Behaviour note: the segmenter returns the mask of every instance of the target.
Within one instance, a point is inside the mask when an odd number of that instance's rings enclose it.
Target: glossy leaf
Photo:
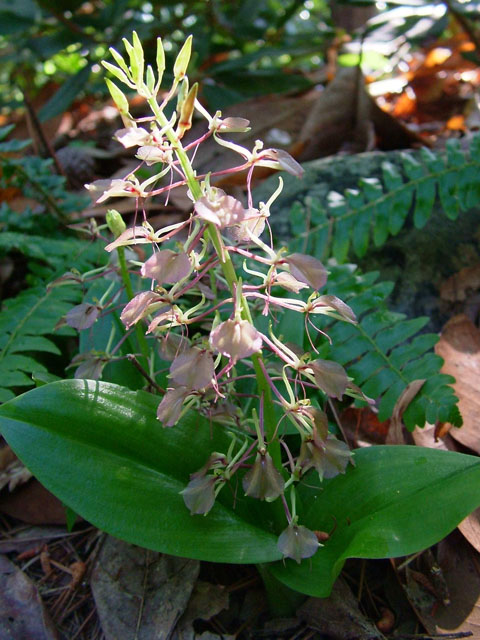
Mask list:
[[[322,489],[313,500],[312,489],[304,486],[303,501],[307,511],[301,516],[303,525],[313,530],[331,531],[335,523],[337,527],[327,542],[310,560],[299,565],[290,560],[273,564],[269,568],[275,577],[293,589],[319,597],[328,597],[334,581],[348,558],[385,558],[409,555],[430,546],[448,534],[457,524],[480,504],[480,460],[476,457],[456,453],[418,448],[413,446],[377,446],[355,451],[356,467],[345,474],[323,483]]]
[[[212,450],[223,450],[229,444],[225,430],[191,412],[176,428],[164,429],[154,417],[158,399],[144,392],[134,392],[110,383],[68,380],[46,385],[25,394],[0,407],[0,422],[2,433],[14,450],[41,482],[73,510],[109,533],[134,543],[170,554],[219,562],[266,563],[279,560],[278,535],[286,527],[283,518],[277,519],[275,504],[244,498],[242,490],[223,491],[208,516],[190,516],[179,493],[185,486],[191,472],[200,468]],[[271,571],[278,579],[294,589],[317,596],[327,596],[347,557],[379,558],[409,554],[429,546],[444,536],[480,503],[480,461],[475,457],[455,453],[403,446],[391,447],[373,447],[355,451],[356,467],[316,487],[313,475],[299,488],[298,510],[302,525],[314,530],[330,531],[336,523],[335,533],[311,559],[298,565],[288,560],[271,564]]]
[[[200,468],[213,450],[226,451],[230,441],[223,428],[211,426],[208,420],[190,412],[175,428],[165,430],[156,418],[157,398],[144,392],[133,392],[114,384],[81,380],[66,380],[37,388],[0,407],[0,419],[2,434],[36,477],[73,510],[100,528],[127,541],[170,554],[212,561],[246,563],[268,562],[282,557],[277,548],[277,535],[270,529],[274,506],[245,498],[240,488],[224,489],[208,517],[190,515],[180,494],[188,483],[189,475]],[[233,493],[237,493],[233,509]]]

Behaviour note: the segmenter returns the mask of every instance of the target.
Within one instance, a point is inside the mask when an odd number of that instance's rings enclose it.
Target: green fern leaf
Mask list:
[[[427,380],[404,414],[403,419],[409,429],[439,420],[459,425],[462,421],[457,406],[457,399],[450,385],[455,379],[439,372],[444,361],[430,350],[438,340],[438,336],[433,334],[419,334],[428,322],[428,318],[407,319],[405,315],[389,311],[386,304],[386,299],[393,288],[391,283],[377,282],[378,273],[358,274],[351,265],[329,265],[331,271],[327,287],[328,293],[336,295],[347,301],[356,313],[359,321],[357,325],[328,320],[320,327],[328,333],[332,343],[323,344],[319,350],[322,357],[327,357],[342,364],[353,379],[367,396],[374,398],[378,403],[378,418],[383,421],[391,417],[396,402],[409,383],[418,379]]]
[[[60,354],[58,347],[52,340],[44,336],[53,335],[57,322],[72,306],[80,301],[81,290],[70,286],[49,289],[39,286],[19,293],[14,299],[9,299],[4,302],[0,319],[0,399],[3,401],[12,396],[12,388],[33,386],[32,374],[46,372],[48,368],[35,357],[36,352]],[[71,332],[64,329],[60,332],[64,335]],[[28,356],[23,354],[29,352]]]
[[[325,208],[309,196],[307,211],[318,211],[317,215],[303,216],[307,226],[301,231],[298,216],[292,234],[301,238],[304,245],[304,250],[324,260],[331,255],[339,262],[347,260],[351,245],[356,256],[363,257],[367,251],[372,237],[376,247],[382,246],[390,235],[396,235],[404,226],[408,215],[412,213],[415,227],[421,229],[426,225],[432,215],[437,197],[445,215],[454,221],[460,212],[480,205],[480,182],[477,177],[480,166],[480,135],[473,136],[468,153],[463,151],[456,140],[448,141],[446,153],[434,152],[425,148],[417,152],[405,152],[397,155],[396,163],[387,161],[382,164],[382,178],[371,177],[360,179],[358,189],[347,189],[344,195],[334,192],[328,194]]]
[[[86,270],[105,262],[106,258],[101,243],[91,243],[75,238],[46,238],[19,233],[6,232],[0,235],[0,252],[19,251],[31,261],[31,273],[28,278],[38,284],[17,294],[15,298],[8,299],[3,302],[0,317],[0,402],[6,401],[15,395],[15,389],[33,386],[33,378],[37,376],[41,378],[49,374],[47,364],[52,355],[58,356],[62,353],[53,335],[77,335],[69,326],[56,331],[57,323],[73,306],[81,301],[82,289],[71,285],[48,288],[45,283],[75,267],[79,269]]]

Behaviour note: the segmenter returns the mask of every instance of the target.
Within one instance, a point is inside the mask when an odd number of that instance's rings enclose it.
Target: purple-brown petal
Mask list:
[[[278,541],[277,546],[283,556],[293,559],[299,564],[303,558],[308,558],[315,554],[319,547],[321,546],[314,532],[301,525],[290,524],[280,535]]]
[[[317,291],[327,283],[327,271],[321,262],[312,256],[310,256],[298,253],[295,253],[288,256],[286,260],[290,268],[290,273],[298,280],[305,283]]]

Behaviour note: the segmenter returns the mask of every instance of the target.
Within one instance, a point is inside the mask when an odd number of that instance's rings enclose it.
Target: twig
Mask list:
[[[436,634],[432,635],[428,634],[407,634],[395,635],[395,640],[435,640],[439,639],[444,640],[455,640],[460,638],[464,638],[473,636],[473,632],[469,631],[464,632],[458,632],[442,634]]]
[[[165,393],[165,389],[164,389],[157,384],[143,367],[138,360],[134,354],[127,354],[127,358],[138,370],[144,378],[148,381],[150,385],[158,391],[163,394]]]
[[[44,150],[52,159],[58,174],[65,177],[65,174],[60,164],[52,146],[46,137],[41,124],[36,113],[32,103],[24,90],[23,94],[25,106],[33,128],[38,137],[39,138]]]

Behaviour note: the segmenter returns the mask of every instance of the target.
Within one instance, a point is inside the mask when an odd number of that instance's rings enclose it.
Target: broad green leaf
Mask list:
[[[276,544],[281,522],[276,520],[275,506],[244,498],[239,491],[224,491],[208,516],[190,516],[179,493],[187,481],[189,473],[200,468],[212,450],[224,450],[228,443],[225,430],[192,413],[177,427],[165,430],[154,417],[158,398],[107,383],[68,380],[40,387],[0,407],[0,422],[2,433],[14,450],[46,487],[58,495],[70,508],[101,528],[125,540],[170,554],[221,562],[264,563],[280,559]],[[297,565],[289,560],[272,565],[272,574],[294,589],[317,596],[327,596],[347,557],[377,558],[405,555],[429,546],[444,536],[480,503],[480,462],[477,457],[420,448],[396,446],[363,449],[356,452],[356,467],[316,488],[313,475],[300,487],[299,512],[302,524],[316,530],[331,530],[334,522],[337,526],[331,538],[310,561]]]
[[[0,423],[2,434],[36,477],[73,510],[100,528],[127,541],[170,554],[219,562],[248,563],[267,562],[281,558],[276,546],[277,536],[266,519],[272,518],[274,506],[247,499],[235,484],[224,488],[209,516],[191,516],[180,494],[191,474],[203,465],[212,451],[226,451],[230,441],[222,427],[212,426],[208,420],[192,412],[175,428],[164,429],[155,417],[158,398],[143,392],[133,392],[117,385],[80,380],[65,380],[35,389],[0,407]]]
[[[312,499],[312,489],[304,488],[304,504],[310,505],[305,514],[301,516],[302,524],[314,530],[331,531],[335,523],[336,528],[331,537],[308,562],[298,565],[290,559],[268,566],[274,576],[292,588],[317,597],[328,597],[334,581],[348,558],[383,558],[404,556],[427,548],[448,534],[465,517],[480,505],[480,461],[478,457],[411,446],[376,446],[355,451],[356,466],[345,474],[323,483],[321,491]]]

